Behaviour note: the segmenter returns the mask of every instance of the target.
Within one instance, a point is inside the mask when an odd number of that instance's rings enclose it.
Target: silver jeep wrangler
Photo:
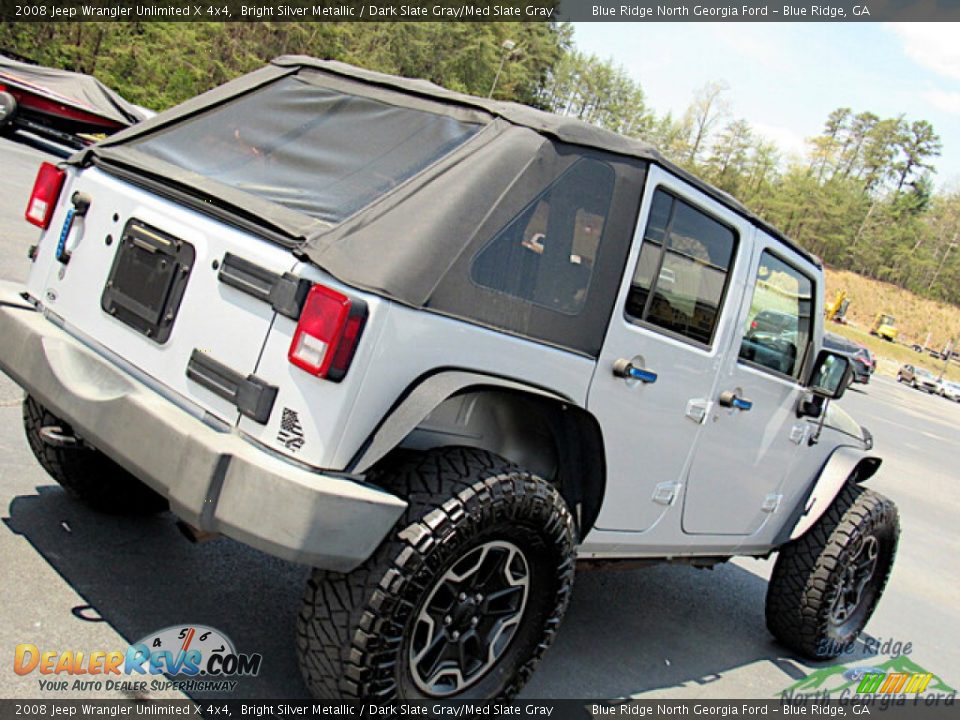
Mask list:
[[[862,486],[879,466],[869,433],[833,404],[849,383],[849,359],[822,350],[823,273],[820,262],[724,194],[675,167],[639,141],[525,107],[457,94],[432,85],[303,57],[284,58],[82,151],[60,166],[42,165],[25,216],[42,230],[27,287],[0,286],[0,367],[27,391],[23,420],[36,459],[67,491],[106,513],[171,511],[197,531],[221,534],[315,569],[305,591],[296,644],[305,682],[317,697],[508,697],[522,688],[561,625],[578,563],[661,561],[707,566],[738,556],[779,555],[767,593],[767,627],[783,644],[801,655],[823,659],[857,636],[872,614],[889,576],[900,532],[894,503]]]

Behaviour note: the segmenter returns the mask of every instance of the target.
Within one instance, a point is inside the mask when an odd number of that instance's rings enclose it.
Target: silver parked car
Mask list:
[[[960,402],[960,383],[943,380],[940,385],[940,395],[945,398],[958,402]]]
[[[834,403],[850,383],[850,358],[823,349],[823,269],[820,261],[721,192],[676,167],[647,145],[577,121],[332,62],[284,56],[268,66],[113,136],[58,167],[42,166],[25,215],[42,230],[27,284],[0,284],[0,367],[25,389],[24,426],[36,458],[67,491],[98,509],[125,514],[169,509],[189,525],[313,567],[298,620],[296,649],[307,686],[317,697],[442,698],[511,696],[522,687],[557,633],[570,597],[577,562],[661,561],[707,567],[739,556],[778,556],[767,591],[766,626],[792,653],[827,658],[858,636],[874,611],[891,571],[899,534],[897,507],[865,485],[881,465],[870,434]]]
[[[913,388],[922,390],[929,393],[936,394],[940,394],[941,388],[940,382],[935,375],[926,369],[909,364],[905,364],[899,369],[897,377],[898,382],[909,384]]]

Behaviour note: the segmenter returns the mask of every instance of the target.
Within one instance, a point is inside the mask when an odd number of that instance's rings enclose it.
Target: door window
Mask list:
[[[710,345],[719,317],[736,247],[736,235],[732,229],[659,188],[654,195],[640,255],[627,301],[626,314],[629,319],[652,325],[704,345]]]
[[[764,251],[759,264],[754,292],[742,339],[739,355],[740,359],[760,367],[795,378],[799,376],[811,335],[813,283],[808,277],[768,251]]]

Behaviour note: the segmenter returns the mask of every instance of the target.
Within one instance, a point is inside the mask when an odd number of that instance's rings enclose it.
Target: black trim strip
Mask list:
[[[220,281],[245,293],[270,304],[275,311],[294,320],[299,319],[303,306],[312,283],[291,273],[278,274],[245,259],[227,252],[222,262],[218,275]]]
[[[21,114],[12,117],[11,122],[14,128],[31,133],[49,142],[56,142],[70,148],[70,152],[56,153],[62,157],[69,157],[74,151],[85,149],[88,145],[75,135],[54,128],[35,121]]]
[[[267,424],[279,389],[252,375],[244,376],[195,348],[192,354],[186,370],[187,377],[221,397],[235,404],[241,414],[261,424]]]

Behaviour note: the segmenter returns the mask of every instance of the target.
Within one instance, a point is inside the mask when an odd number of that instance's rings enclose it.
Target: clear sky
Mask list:
[[[804,139],[819,134],[830,110],[850,106],[855,112],[870,111],[885,118],[904,114],[908,120],[927,119],[943,141],[943,153],[935,162],[938,172],[933,178],[938,187],[960,190],[960,23],[639,23],[575,23],[575,43],[579,49],[615,61],[640,83],[653,110],[659,115],[671,110],[678,116],[686,108],[695,90],[712,80],[724,80],[731,87],[727,95],[733,116],[746,119],[756,131],[775,141],[785,152],[804,152]]]

